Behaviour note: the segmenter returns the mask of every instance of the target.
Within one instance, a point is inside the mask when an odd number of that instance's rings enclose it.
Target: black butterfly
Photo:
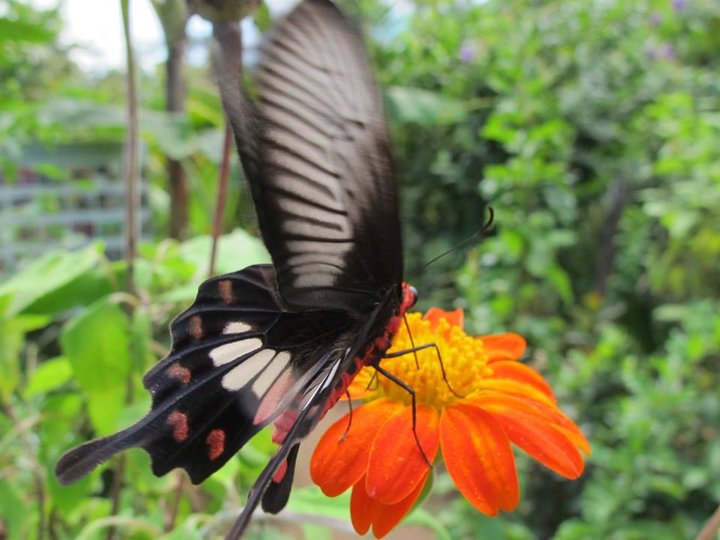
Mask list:
[[[264,511],[277,513],[288,501],[299,444],[341,395],[362,365],[377,365],[407,309],[415,303],[416,291],[402,282],[402,250],[397,198],[381,101],[359,36],[341,13],[329,0],[305,0],[275,27],[258,70],[259,102],[255,106],[242,96],[237,83],[221,84],[224,105],[230,118],[255,205],[262,235],[274,264],[258,265],[208,280],[200,288],[195,303],[171,323],[172,352],[144,376],[144,384],[152,396],[152,410],[136,424],[112,436],[89,442],[63,455],[55,470],[61,483],[72,483],[118,452],[135,446],[144,448],[151,456],[153,473],[160,476],[179,466],[198,484],[218,469],[261,429],[274,421],[276,441],[282,444],[250,491],[248,502],[228,537],[239,537],[261,499]]]

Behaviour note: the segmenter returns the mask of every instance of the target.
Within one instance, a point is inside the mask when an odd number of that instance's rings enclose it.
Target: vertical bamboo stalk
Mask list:
[[[121,6],[125,39],[126,59],[126,105],[127,121],[124,154],[124,179],[126,191],[125,238],[125,255],[127,263],[127,291],[134,295],[136,291],[134,276],[134,263],[140,231],[139,209],[140,203],[140,160],[139,119],[137,69],[132,40],[129,18],[129,0],[121,0]]]

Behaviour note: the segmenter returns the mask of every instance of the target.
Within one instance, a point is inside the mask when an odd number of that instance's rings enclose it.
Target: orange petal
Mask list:
[[[411,509],[422,492],[428,476],[427,474],[410,495],[396,504],[387,505],[369,497],[365,489],[365,479],[361,480],[353,486],[350,507],[353,526],[357,533],[361,535],[365,534],[372,524],[374,537],[379,538],[384,536],[396,526]]]
[[[526,349],[526,341],[522,336],[512,333],[507,333],[503,334],[499,334],[483,336],[476,338],[482,340],[488,357],[488,361],[491,362],[502,360],[512,360],[520,358],[524,353]]]
[[[331,497],[339,495],[358,481],[365,473],[368,462],[369,450],[380,426],[393,414],[404,406],[388,400],[379,400],[363,405],[353,411],[350,429],[348,430],[349,415],[345,415],[328,429],[318,443],[311,460],[310,469],[311,478],[320,487],[324,494]]]
[[[559,409],[556,405],[550,406],[527,397],[506,394],[501,392],[489,391],[482,391],[468,399],[471,405],[475,405],[492,413],[504,413],[511,416],[515,410],[539,417],[540,421],[551,424],[556,428],[574,435],[570,439],[579,441],[578,447],[586,450],[589,455],[589,444],[579,427]]]
[[[478,389],[496,390],[502,392],[519,395],[554,406],[557,401],[550,386],[540,374],[528,366],[516,361],[502,360],[491,363],[490,368],[493,372],[491,376],[482,379],[478,385]]]
[[[554,424],[554,428],[562,433],[578,448],[587,456],[591,456],[591,448],[589,442],[582,432],[581,433],[578,427],[576,430],[572,430],[560,425]]]
[[[434,330],[441,319],[445,319],[452,325],[460,327],[462,329],[464,325],[464,313],[461,308],[451,311],[446,311],[440,308],[432,307],[426,313],[423,318],[431,323],[431,328]]]
[[[573,440],[582,438],[585,447],[589,447],[578,427],[560,411],[539,403],[512,396],[499,394],[494,396],[478,396],[482,399],[474,399],[473,403],[494,416],[497,421],[502,425],[511,441],[544,465],[564,477],[574,479],[582,474],[584,467],[584,461]],[[566,432],[573,433],[572,438]]]
[[[440,417],[434,408],[424,405],[418,405],[416,409],[416,421],[415,432],[425,455],[420,450],[413,432],[412,417],[412,408],[407,406],[383,425],[377,433],[370,451],[365,487],[369,496],[387,505],[398,503],[410,495],[426,477],[429,470],[425,457],[432,462],[438,450],[439,440],[438,425]]]
[[[455,405],[444,409],[440,422],[440,437],[443,457],[448,472],[462,494],[480,511],[491,516],[497,515],[499,510],[509,511],[516,507],[519,499],[518,483],[513,454],[508,438],[503,429],[489,414],[475,407],[463,405]]]
[[[353,486],[350,505],[352,526],[359,535],[364,535],[371,527],[381,509],[381,504],[377,501],[369,497],[365,489],[365,478],[363,477]]]

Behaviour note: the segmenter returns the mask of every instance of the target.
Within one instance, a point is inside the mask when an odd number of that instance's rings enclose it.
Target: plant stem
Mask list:
[[[716,510],[710,517],[707,521],[695,540],[712,540],[717,537],[717,533],[720,529],[720,505]]]
[[[18,435],[20,440],[31,461],[33,479],[36,491],[38,510],[38,515],[37,536],[38,540],[44,540],[45,536],[45,505],[46,501],[45,484],[45,480],[43,474],[43,468],[38,460],[33,444],[28,438],[25,430],[19,430]],[[22,424],[22,420],[16,414],[13,406],[9,403],[0,403],[0,408],[7,418],[9,418],[14,426],[18,426]]]
[[[137,78],[137,69],[131,35],[129,19],[129,0],[120,0],[122,12],[126,51],[126,97],[127,129],[125,143],[125,158],[124,177],[126,189],[126,250],[127,272],[127,291],[135,295],[134,266],[134,260],[136,255],[140,224],[138,219],[139,213],[140,193],[139,184],[140,180],[139,143],[139,116]]]
[[[164,525],[164,530],[166,533],[171,531],[174,527],[179,509],[180,502],[184,491],[185,483],[185,476],[183,472],[179,471],[176,473],[177,483],[169,514]]]
[[[232,142],[232,133],[229,121],[226,120],[221,162],[218,179],[218,187],[212,233],[212,244],[209,268],[209,277],[213,276],[215,272],[218,239],[222,232],[222,222],[227,194],[227,189]]]

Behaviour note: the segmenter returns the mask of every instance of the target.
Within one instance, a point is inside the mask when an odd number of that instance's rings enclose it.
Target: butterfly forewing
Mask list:
[[[257,123],[238,120],[233,123],[244,127],[237,137],[252,138],[253,142],[238,145],[254,198],[262,233],[277,272],[279,290],[284,300],[294,308],[330,308],[367,314],[389,289],[400,284],[402,264],[397,195],[393,177],[381,99],[374,82],[361,41],[354,29],[331,3],[323,0],[306,0],[275,28],[269,41],[265,44],[257,78],[260,100],[255,111]]]

